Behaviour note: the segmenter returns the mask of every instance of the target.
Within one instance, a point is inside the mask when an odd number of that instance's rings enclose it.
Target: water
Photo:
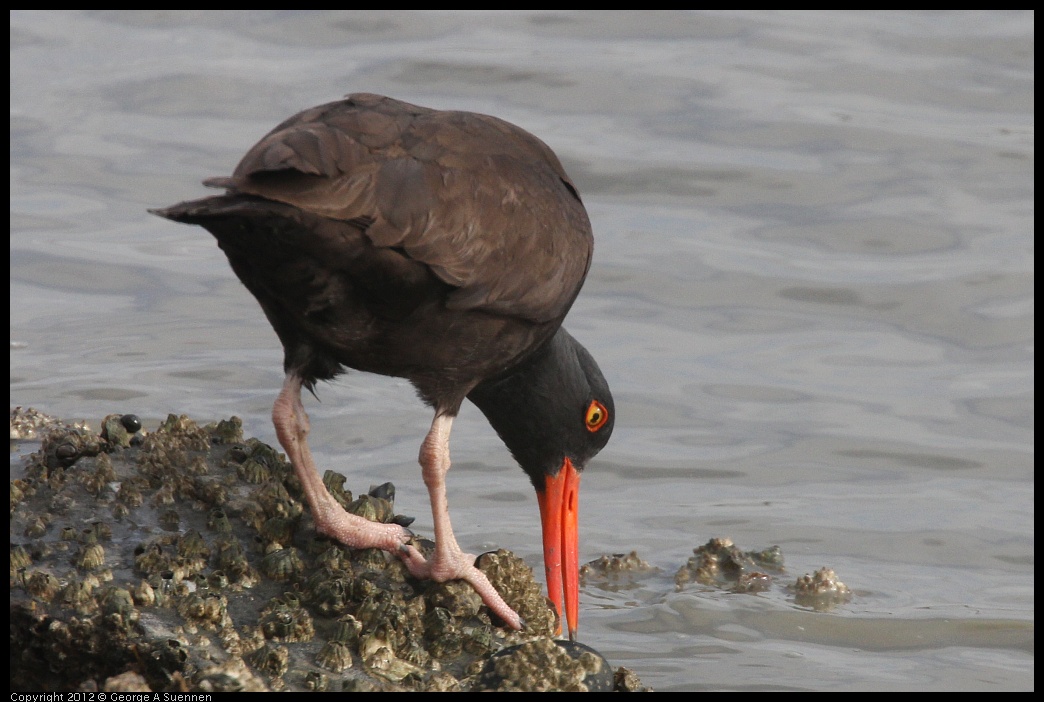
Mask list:
[[[723,13],[15,12],[11,13],[11,403],[95,422],[110,411],[136,412],[152,425],[172,411],[203,419],[240,415],[248,432],[274,443],[268,413],[282,378],[279,342],[207,233],[151,217],[144,210],[203,195],[202,178],[229,173],[244,151],[277,122],[301,109],[357,90],[382,93],[422,105],[492,113],[533,131],[555,148],[583,194],[596,231],[595,265],[566,325],[594,353],[615,391],[618,414],[613,440],[584,475],[581,558],[634,550],[663,571],[620,591],[589,585],[582,594],[581,638],[658,690],[733,689],[1032,690],[1034,664],[1033,296],[1034,20],[1033,13]],[[404,381],[351,374],[309,401],[317,461],[346,472],[350,488],[393,479],[400,507],[431,532],[416,454],[431,418]],[[454,426],[450,493],[455,527],[464,549],[505,546],[539,565],[539,531],[531,488],[480,414],[468,405]],[[798,607],[781,587],[760,595],[735,595],[693,586],[675,593],[673,574],[711,536],[729,536],[746,549],[781,545],[791,579],[828,564],[855,592],[851,602],[825,614]]]

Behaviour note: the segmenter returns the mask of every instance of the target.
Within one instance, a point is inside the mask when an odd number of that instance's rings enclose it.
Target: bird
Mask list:
[[[271,411],[275,432],[303,488],[317,532],[353,548],[379,548],[398,556],[416,579],[467,580],[491,611],[516,630],[525,624],[456,542],[449,515],[446,483],[451,429],[465,399],[478,407],[531,481],[539,507],[548,595],[574,641],[578,630],[578,494],[581,472],[608,441],[615,423],[615,401],[595,358],[561,326],[589,271],[593,249],[592,225],[578,191],[552,150],[539,138],[500,118],[471,112],[432,109],[373,94],[357,93],[302,111],[279,124],[246,153],[231,175],[202,181],[225,193],[149,211],[172,221],[202,226],[216,238],[237,277],[257,300],[284,348],[284,383]],[[411,541],[413,533],[401,525],[374,523],[346,512],[325,489],[308,444],[310,425],[300,394],[349,369],[407,379],[435,414],[418,456],[430,500],[435,538],[434,554],[426,558]]]

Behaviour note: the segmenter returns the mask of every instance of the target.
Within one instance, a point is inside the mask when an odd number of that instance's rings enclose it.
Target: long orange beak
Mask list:
[[[545,571],[548,593],[555,605],[559,615],[559,622],[563,621],[563,608],[571,642],[575,641],[578,627],[579,573],[578,548],[578,496],[580,473],[574,469],[570,459],[566,458],[558,474],[545,478],[545,490],[537,492],[542,524]]]

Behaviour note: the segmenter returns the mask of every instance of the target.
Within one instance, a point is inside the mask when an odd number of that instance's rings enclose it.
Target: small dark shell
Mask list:
[[[54,455],[61,465],[67,466],[73,464],[80,454],[79,449],[75,444],[69,442],[64,442],[55,447],[54,451]]]
[[[139,417],[133,414],[125,414],[120,417],[120,422],[125,429],[130,433],[133,434],[139,431],[142,427],[142,423]]]
[[[371,487],[368,493],[370,496],[388,501],[390,503],[394,503],[395,495],[395,486],[390,481],[377,486]]]
[[[338,543],[330,541],[324,543],[317,540],[313,545],[323,548],[319,552],[315,559],[315,565],[320,568],[327,568],[340,571],[349,570],[351,561],[351,555],[348,548]]]
[[[240,464],[247,460],[250,454],[250,450],[243,444],[233,444],[228,449],[225,455],[225,460],[233,463]]]
[[[755,561],[764,566],[772,566],[778,569],[782,569],[784,560],[781,548],[778,544],[758,552],[750,552]]]
[[[54,472],[54,469],[72,466],[79,458],[86,456],[96,456],[102,451],[103,441],[96,435],[85,429],[68,428],[49,433],[43,440],[41,445],[40,454],[43,458],[43,464],[49,470],[42,476],[50,481],[56,478],[61,480],[61,472]]]
[[[266,465],[275,477],[283,477],[289,470],[289,465],[275,449],[268,445],[252,437],[245,442],[245,449],[249,457]]]
[[[405,528],[409,527],[415,522],[416,518],[411,516],[401,515],[396,514],[389,522],[390,523],[397,524]]]

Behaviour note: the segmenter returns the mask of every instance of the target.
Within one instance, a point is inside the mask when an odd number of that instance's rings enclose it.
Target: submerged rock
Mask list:
[[[780,548],[776,546],[760,551],[741,551],[729,538],[714,538],[694,550],[694,555],[675,575],[676,589],[681,590],[688,584],[694,582],[729,589],[738,592],[756,592],[768,589],[773,581],[770,573],[783,574],[783,558]]]
[[[695,549],[694,554],[675,574],[676,589],[680,591],[692,582],[740,593],[755,593],[771,590],[775,578],[785,574],[782,551],[778,545],[758,551],[743,551],[734,544],[731,539],[718,537]],[[837,577],[833,569],[823,568],[811,575],[806,574],[786,589],[793,593],[795,603],[822,611],[851,600],[851,591]]]
[[[838,579],[836,574],[831,568],[823,568],[810,575],[806,574],[798,579],[793,588],[795,592],[795,600],[798,604],[810,607],[818,611],[830,610],[835,605],[847,602],[851,599],[851,591],[845,584]]]

